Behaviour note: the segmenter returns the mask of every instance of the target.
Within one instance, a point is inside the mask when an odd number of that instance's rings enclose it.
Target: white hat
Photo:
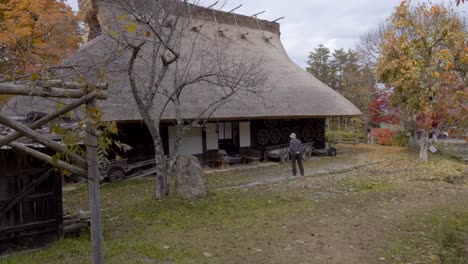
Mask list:
[[[290,138],[296,139],[294,138],[296,138],[296,134],[295,133],[291,133]]]

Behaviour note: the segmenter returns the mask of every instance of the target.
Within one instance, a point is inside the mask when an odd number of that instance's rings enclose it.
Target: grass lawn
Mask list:
[[[466,170],[466,165],[442,156],[433,156],[430,163],[416,163],[417,154],[402,149],[363,145],[359,146],[342,146],[337,158],[317,159],[306,163],[306,174],[344,164],[354,164],[361,161],[379,160],[378,164],[372,164],[359,169],[327,175],[308,177],[304,180],[296,179],[260,185],[252,188],[224,189],[230,186],[241,185],[248,182],[290,175],[289,165],[274,165],[262,168],[207,175],[207,184],[210,190],[208,197],[196,202],[189,202],[173,197],[163,201],[156,201],[152,198],[154,179],[147,178],[103,185],[101,194],[104,231],[105,263],[380,263],[382,257],[389,263],[466,263],[466,254],[465,248],[468,243],[468,210],[463,203],[468,196],[468,186],[464,184],[455,185],[448,182],[453,178],[462,177]],[[86,229],[80,237],[63,239],[47,248],[15,253],[0,258],[0,263],[90,263],[91,247]],[[76,190],[64,192],[64,208],[71,212],[87,211],[87,187],[83,183]],[[447,209],[441,213],[440,208]]]
[[[291,215],[314,207],[314,202],[293,196],[280,195],[276,193],[237,191],[212,192],[206,199],[193,203],[174,198],[161,202],[152,200],[152,180],[144,179],[104,185],[102,191],[102,199],[105,247],[105,257],[107,263],[145,263],[154,263],[150,260],[166,261],[170,263],[204,263],[209,260],[214,262],[223,261],[225,256],[236,254],[247,256],[256,253],[257,242],[265,239],[264,234],[275,237],[281,234],[283,223],[287,223]],[[3,260],[7,263],[79,263],[90,262],[90,248],[89,237],[85,234],[78,238],[64,239],[44,250],[17,254]],[[69,208],[77,208],[85,204],[87,200],[85,187],[66,195],[65,205]]]

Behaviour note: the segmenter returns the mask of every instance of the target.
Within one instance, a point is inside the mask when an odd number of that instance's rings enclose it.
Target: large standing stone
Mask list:
[[[175,178],[176,192],[186,199],[190,200],[194,200],[203,197],[207,196],[206,186],[204,177],[204,173],[199,161],[196,157],[189,155],[180,155],[177,160],[175,167],[174,174]]]

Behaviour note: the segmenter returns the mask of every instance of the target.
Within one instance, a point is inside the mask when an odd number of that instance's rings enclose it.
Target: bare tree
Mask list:
[[[381,22],[374,28],[364,35],[360,36],[360,40],[357,46],[357,51],[360,57],[361,61],[367,64],[370,68],[375,68],[378,59],[382,53],[382,44],[385,38],[385,34],[390,30],[389,24],[386,22]]]
[[[174,165],[178,157],[183,137],[191,128],[204,126],[209,118],[222,106],[240,96],[260,96],[266,76],[262,69],[262,58],[255,59],[242,53],[234,52],[232,40],[223,36],[222,31],[213,29],[214,22],[200,16],[195,18],[194,10],[200,8],[186,1],[172,0],[152,1],[148,0],[134,1],[117,0],[107,5],[115,20],[116,27],[108,30],[107,34],[117,41],[119,47],[129,53],[127,72],[132,93],[144,122],[148,129],[154,142],[157,181],[155,193],[155,198],[160,199],[169,195],[169,178],[173,173]],[[165,155],[160,129],[161,119],[172,119],[177,132],[169,155]],[[191,102],[192,95],[201,93],[205,96],[203,102]],[[211,30],[204,30],[204,27],[209,27],[211,22]],[[192,106],[189,110],[186,105]]]

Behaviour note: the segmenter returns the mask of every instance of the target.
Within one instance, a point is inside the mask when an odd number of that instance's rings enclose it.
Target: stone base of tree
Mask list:
[[[180,155],[177,160],[175,165],[174,172],[176,192],[180,195],[185,199],[191,200],[195,200],[204,197],[206,197],[207,193],[203,170],[197,158],[193,156],[189,155]]]

